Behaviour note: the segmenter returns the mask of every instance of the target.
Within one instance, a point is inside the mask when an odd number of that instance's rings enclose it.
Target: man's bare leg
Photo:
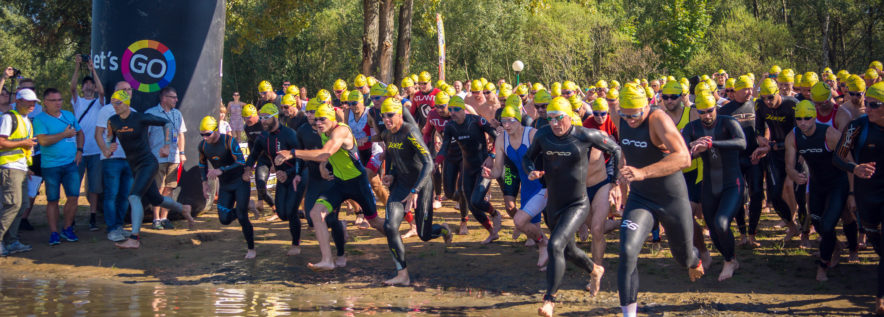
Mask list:
[[[732,277],[734,273],[739,267],[739,263],[735,258],[730,261],[725,261],[722,270],[718,279],[719,282],[721,282]]]
[[[388,285],[389,286],[397,285],[402,286],[408,286],[410,283],[410,279],[407,268],[403,268],[403,269],[398,271],[396,277],[395,277],[384,282],[384,284]]]
[[[499,232],[502,220],[499,212],[496,212],[494,216],[492,216],[492,227],[488,229],[489,235],[481,244],[487,244],[499,239]]]
[[[315,271],[327,271],[335,269],[335,264],[332,259],[332,255],[330,243],[330,235],[325,220],[325,218],[330,210],[324,205],[317,202],[310,211],[310,215],[313,220],[315,233],[321,254],[321,260],[316,263],[308,263],[307,267]]]
[[[254,259],[256,256],[256,250],[254,249],[248,249],[246,255],[245,254],[245,259]]]
[[[610,205],[608,198],[611,188],[611,184],[606,184],[597,191],[592,199],[590,206],[591,210],[591,214],[588,218],[590,225],[590,232],[592,236],[591,249],[593,263],[603,267],[604,255],[606,244],[605,233],[606,231],[607,217],[609,213]]]
[[[538,309],[538,315],[541,316],[548,317],[552,317],[554,313],[555,302],[550,300],[544,300],[543,305],[539,308]]]
[[[600,282],[603,275],[605,271],[604,267],[598,264],[594,264],[592,272],[590,273],[591,277],[590,282],[586,285],[586,290],[590,292],[590,296],[594,297],[598,294],[600,287]]]
[[[401,234],[401,239],[406,239],[417,235],[417,229],[416,225],[414,221],[413,210],[409,210],[406,214],[404,218],[409,225],[410,227],[409,231],[402,235]]]
[[[543,234],[539,226],[530,223],[532,216],[523,211],[519,210],[515,215],[513,220],[515,226],[525,233],[528,239],[535,241],[537,246],[539,255],[537,265],[539,267],[545,267],[548,261],[547,239]]]

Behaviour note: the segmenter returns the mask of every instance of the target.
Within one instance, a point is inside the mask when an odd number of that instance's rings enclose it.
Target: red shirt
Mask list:
[[[613,123],[609,114],[603,124],[598,124],[594,118],[595,117],[589,117],[583,122],[583,126],[587,128],[600,130],[605,132],[613,138],[619,141],[619,135],[616,127]]]
[[[435,101],[435,95],[441,90],[434,88],[431,92],[426,94],[421,91],[416,92],[414,96],[411,100],[412,106],[410,110],[411,114],[420,127],[424,125],[429,114],[434,111]]]
[[[450,116],[446,118],[441,117],[436,110],[429,112],[427,119],[427,122],[422,129],[422,133],[426,144],[432,144],[434,129],[441,137],[443,134],[445,125],[451,118]]]

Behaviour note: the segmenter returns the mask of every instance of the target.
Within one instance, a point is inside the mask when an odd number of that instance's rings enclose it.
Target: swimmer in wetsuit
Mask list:
[[[735,257],[733,234],[729,224],[742,204],[744,182],[739,166],[739,152],[745,148],[745,137],[738,122],[730,116],[717,115],[716,110],[716,103],[713,96],[706,94],[696,95],[696,110],[700,119],[689,122],[682,130],[684,140],[688,145],[692,157],[701,157],[703,161],[702,199],[701,204],[703,215],[713,243],[726,260],[718,280],[723,281],[732,277],[739,264]]]
[[[539,130],[524,156],[521,164],[529,180],[536,180],[543,176],[548,189],[547,219],[551,232],[548,245],[550,260],[547,271],[547,290],[544,296],[544,302],[537,312],[543,316],[552,316],[555,303],[555,296],[560,286],[566,266],[565,258],[591,274],[591,279],[586,288],[593,296],[597,294],[600,280],[604,272],[604,268],[596,264],[576,245],[575,234],[589,214],[589,200],[587,196],[585,183],[590,148],[597,148],[611,154],[614,161],[619,162],[621,158],[620,148],[612,138],[601,131],[589,129],[571,123],[574,118],[569,100],[559,97],[552,100],[546,111],[550,125]],[[538,170],[535,164],[536,159],[542,160],[544,170]],[[620,175],[615,170],[615,177]]]
[[[171,199],[160,194],[155,182],[154,177],[159,167],[158,161],[150,150],[147,130],[151,126],[165,126],[165,145],[159,153],[168,155],[171,142],[169,134],[169,121],[159,117],[139,112],[132,112],[129,105],[131,98],[124,90],[118,90],[111,96],[111,103],[117,113],[108,120],[108,135],[113,139],[117,139],[124,152],[133,174],[133,181],[128,199],[130,203],[132,222],[132,233],[126,241],[114,244],[119,248],[128,249],[138,249],[141,244],[139,234],[144,215],[142,199],[146,199],[147,203],[181,213],[185,216],[192,225],[194,219],[190,216],[191,206],[178,203]],[[111,144],[110,150],[115,152],[117,144]]]
[[[260,119],[265,131],[256,140],[252,148],[248,159],[245,164],[246,168],[242,176],[243,180],[249,179],[255,163],[260,160],[265,160],[272,163],[276,171],[277,184],[275,198],[277,216],[282,220],[289,222],[289,230],[292,237],[291,248],[287,251],[287,255],[291,256],[300,254],[300,245],[301,225],[300,218],[297,212],[298,208],[298,201],[295,189],[301,180],[300,171],[300,161],[292,159],[279,162],[273,160],[279,152],[287,152],[301,147],[298,141],[295,131],[287,127],[281,125],[278,119],[279,110],[274,104],[265,104],[259,112]]]
[[[246,259],[252,259],[256,257],[253,228],[248,216],[248,208],[250,192],[250,184],[242,179],[243,169],[245,162],[237,141],[234,137],[218,132],[218,123],[214,117],[206,116],[200,121],[200,134],[203,139],[198,146],[199,158],[199,166],[203,189],[203,195],[207,200],[211,198],[211,190],[208,179],[218,179],[219,184],[217,205],[219,220],[222,225],[229,225],[235,218],[239,222],[244,237],[247,243]]]
[[[399,101],[389,97],[382,105],[381,109],[387,129],[380,135],[386,145],[385,155],[386,165],[386,174],[383,179],[384,184],[390,188],[390,195],[386,204],[386,221],[384,226],[387,239],[397,270],[397,276],[383,283],[390,285],[410,285],[410,280],[405,259],[405,247],[399,234],[399,227],[407,210],[414,210],[417,232],[422,241],[428,241],[443,236],[447,245],[451,242],[452,234],[447,224],[437,225],[433,223],[433,187],[431,174],[434,167],[429,151],[415,125],[403,121],[402,117],[403,107]]]
[[[789,176],[795,183],[800,185],[809,183],[810,194],[808,207],[814,227],[821,237],[820,247],[819,264],[816,277],[818,281],[827,281],[826,270],[837,265],[840,249],[836,247],[837,238],[835,228],[845,205],[849,188],[846,173],[838,169],[832,162],[833,151],[841,135],[836,128],[815,122],[816,110],[813,103],[807,100],[799,102],[795,111],[795,128],[786,136],[786,170]],[[795,167],[795,162],[798,155],[802,156],[810,169],[805,172],[799,172]],[[808,171],[812,177],[808,178]]]
[[[876,304],[875,312],[880,315],[884,314],[884,262],[880,261],[884,253],[884,237],[881,233],[884,216],[884,173],[877,171],[877,164],[881,163],[884,167],[884,82],[878,82],[867,89],[865,96],[865,107],[867,115],[851,122],[844,128],[844,132],[838,143],[833,160],[837,167],[854,175],[854,192],[848,192],[848,204],[854,199],[856,204],[862,226],[879,257],[878,270]]]
[[[446,123],[443,135],[443,144],[436,158],[436,164],[440,164],[444,161],[449,146],[458,146],[462,152],[461,175],[459,191],[467,201],[469,209],[478,222],[482,224],[485,229],[489,231],[489,236],[481,243],[486,244],[498,239],[501,225],[501,216],[485,198],[490,186],[490,180],[481,177],[482,166],[490,166],[495,154],[488,152],[486,139],[486,135],[496,139],[496,133],[489,123],[479,116],[465,113],[465,105],[460,97],[454,95],[449,102],[448,108],[451,113],[452,120]],[[486,213],[491,215],[492,219],[487,218]]]
[[[271,163],[264,158],[260,158],[257,162],[257,167],[255,170],[255,184],[258,200],[256,204],[256,218],[259,211],[263,209],[263,203],[266,203],[271,209],[275,209],[274,201],[267,192],[267,187],[266,183],[269,176],[269,167]],[[254,145],[256,140],[264,131],[263,125],[260,124],[258,113],[258,109],[252,104],[243,105],[242,115],[244,122],[244,130],[246,134],[248,147],[250,150]]]
[[[645,93],[633,84],[626,84],[620,92],[620,109],[618,126],[624,155],[628,165],[621,168],[621,182],[629,182],[630,191],[625,206],[620,234],[620,260],[618,272],[618,285],[621,307],[625,317],[636,316],[639,281],[637,265],[638,255],[656,219],[665,228],[673,257],[681,265],[689,268],[689,277],[693,282],[705,274],[697,250],[692,244],[693,229],[690,205],[687,196],[684,178],[679,172],[690,165],[690,155],[682,137],[672,121],[661,111],[650,109]]]

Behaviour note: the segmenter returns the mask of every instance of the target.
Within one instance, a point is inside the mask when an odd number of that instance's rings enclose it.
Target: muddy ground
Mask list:
[[[303,253],[299,256],[285,256],[291,238],[286,223],[254,220],[258,259],[244,261],[245,245],[238,225],[220,226],[215,209],[205,212],[198,218],[197,231],[143,229],[143,247],[139,250],[118,250],[107,240],[104,231],[88,232],[88,208],[80,207],[77,220],[80,241],[49,247],[44,203],[39,200],[29,220],[37,227],[34,232],[22,231],[22,239],[34,247],[33,251],[0,259],[0,270],[4,277],[27,277],[108,282],[121,285],[162,283],[167,286],[219,284],[265,292],[289,292],[297,294],[327,294],[335,296],[360,296],[377,302],[382,312],[404,312],[412,309],[399,303],[421,306],[425,312],[449,315],[529,315],[536,311],[546,286],[546,273],[536,269],[536,249],[524,246],[525,236],[511,240],[512,220],[505,218],[500,240],[490,245],[481,245],[487,233],[474,220],[470,224],[470,235],[455,235],[453,246],[446,248],[441,238],[427,243],[415,237],[406,240],[407,258],[413,284],[409,287],[385,287],[381,282],[395,274],[385,237],[376,231],[356,229],[353,215],[341,216],[349,221],[348,266],[331,272],[315,273],[305,265],[320,258],[312,229],[302,229]],[[665,237],[660,249],[646,243],[639,262],[641,285],[639,296],[640,314],[674,316],[716,315],[727,316],[787,314],[797,315],[855,316],[869,314],[874,301],[877,256],[870,249],[862,251],[860,263],[840,265],[829,273],[830,281],[823,283],[815,281],[814,249],[800,250],[797,240],[782,245],[783,229],[775,229],[776,215],[764,213],[759,231],[762,247],[754,249],[738,248],[737,255],[742,267],[732,279],[721,283],[716,280],[723,260],[706,237],[714,260],[705,277],[693,284],[689,281],[686,269],[679,267],[671,257]],[[615,315],[620,313],[617,289],[618,235],[616,231],[607,235],[606,270],[599,295],[592,298],[583,289],[589,276],[569,264],[556,312],[564,316]],[[457,227],[459,215],[447,201],[443,209],[436,211],[436,219]],[[589,242],[580,242],[580,247],[589,252]],[[317,311],[338,309],[334,307],[316,307]],[[186,227],[183,221],[175,221],[177,228]],[[374,312],[377,307],[355,308]],[[81,198],[81,206],[87,206],[85,199]]]

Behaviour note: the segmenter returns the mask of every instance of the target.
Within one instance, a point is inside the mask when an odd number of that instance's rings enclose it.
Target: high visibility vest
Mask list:
[[[691,165],[681,171],[684,173],[690,172],[696,170],[698,171],[697,176],[695,182],[700,183],[703,177],[703,169],[702,158],[698,157],[691,160]],[[690,107],[684,107],[683,114],[678,123],[676,123],[677,128],[680,132],[690,121]]]
[[[25,119],[14,110],[10,110],[7,114],[11,115],[14,122],[15,129],[8,138],[9,141],[20,141],[34,138],[33,137],[33,132],[29,129],[26,128]],[[31,150],[21,147],[4,150],[0,150],[0,165],[6,164],[25,158],[28,166],[32,166]]]

